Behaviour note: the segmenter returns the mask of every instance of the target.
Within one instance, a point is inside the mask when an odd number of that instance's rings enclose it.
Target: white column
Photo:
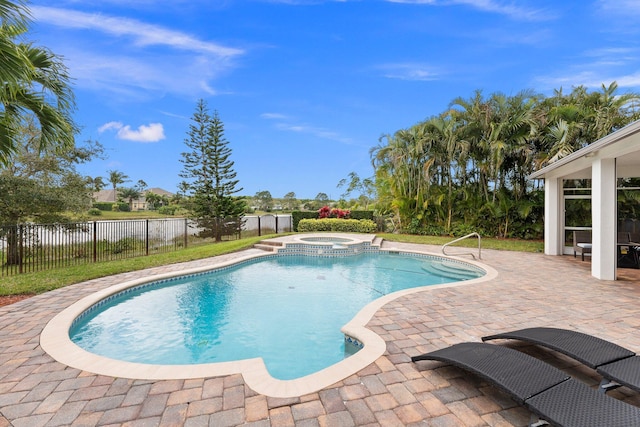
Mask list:
[[[592,165],[592,254],[592,264],[591,268],[592,276],[602,280],[616,280],[616,254],[617,200],[616,169],[615,159],[595,159]]]
[[[562,187],[562,180],[557,178],[545,178],[545,209],[544,232],[544,251],[546,255],[563,255],[564,237],[561,230],[563,221],[564,210],[561,203]]]

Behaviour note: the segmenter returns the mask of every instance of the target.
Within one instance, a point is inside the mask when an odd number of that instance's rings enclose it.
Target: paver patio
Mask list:
[[[575,261],[572,257],[551,257],[539,254],[483,250],[483,261],[500,272],[496,279],[481,284],[429,290],[398,299],[384,306],[369,322],[368,327],[383,337],[387,344],[387,352],[371,365],[338,383],[312,394],[286,399],[263,396],[251,390],[240,375],[188,380],[153,381],[106,377],[68,367],[50,358],[39,346],[39,334],[52,316],[88,294],[125,280],[207,264],[208,259],[98,279],[54,291],[0,308],[0,426],[181,426],[430,426],[522,426],[530,422],[530,413],[484,382],[458,369],[433,362],[410,363],[410,356],[464,341],[479,341],[481,336],[512,329],[536,326],[550,326],[570,328],[594,334],[640,352],[640,276],[637,270],[621,270],[621,281],[599,281],[590,276],[588,262]],[[600,380],[596,372],[552,351],[516,343],[508,343],[546,360],[595,387]],[[608,394],[640,407],[640,394],[622,387]],[[421,248],[437,253],[438,247],[384,242],[383,248]]]

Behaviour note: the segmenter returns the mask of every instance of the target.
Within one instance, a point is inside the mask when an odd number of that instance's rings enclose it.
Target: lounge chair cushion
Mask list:
[[[531,397],[561,382],[570,379],[569,375],[550,365],[521,352],[504,347],[480,343],[461,343],[419,356],[412,357],[412,361],[427,360],[433,360],[445,362],[472,372],[503,390],[520,404]]]
[[[585,384],[572,378],[562,371],[529,355],[506,347],[482,343],[461,343],[439,350],[412,357],[412,361],[425,360],[435,360],[451,364],[476,374],[491,384],[503,390],[542,419],[558,427],[619,427],[640,425],[640,408],[610,397],[591,388]]]
[[[583,383],[574,379],[570,379],[555,386],[549,390],[532,397],[526,401],[526,406],[538,416],[556,426],[603,427],[613,427],[636,426],[640,425],[640,408],[610,397],[591,389]]]
[[[598,373],[609,380],[611,380],[637,391],[640,391],[640,356],[634,356],[600,366],[596,369]]]
[[[597,337],[576,331],[556,328],[539,327],[537,328],[530,328],[508,332],[482,337],[483,341],[498,339],[512,339],[530,342],[558,351],[571,357],[594,369],[602,365],[633,356],[635,353],[612,342],[601,339]]]

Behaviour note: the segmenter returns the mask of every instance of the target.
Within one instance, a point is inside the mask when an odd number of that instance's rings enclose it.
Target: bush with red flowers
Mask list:
[[[345,210],[337,208],[331,208],[328,206],[324,206],[318,210],[319,219],[330,218],[349,219],[350,214],[350,210]]]

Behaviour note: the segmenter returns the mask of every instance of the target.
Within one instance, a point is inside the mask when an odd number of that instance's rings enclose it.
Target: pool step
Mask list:
[[[381,247],[382,243],[384,239],[377,236],[376,236],[371,243],[371,246],[374,246]]]
[[[428,265],[422,267],[424,271],[453,279],[465,280],[474,279],[480,276],[478,273],[472,270],[465,270],[463,266],[454,263],[440,262],[435,262]]]
[[[253,245],[254,248],[259,249],[266,251],[271,252],[277,251],[277,248],[283,246],[282,242],[272,241],[260,241],[260,242]]]

